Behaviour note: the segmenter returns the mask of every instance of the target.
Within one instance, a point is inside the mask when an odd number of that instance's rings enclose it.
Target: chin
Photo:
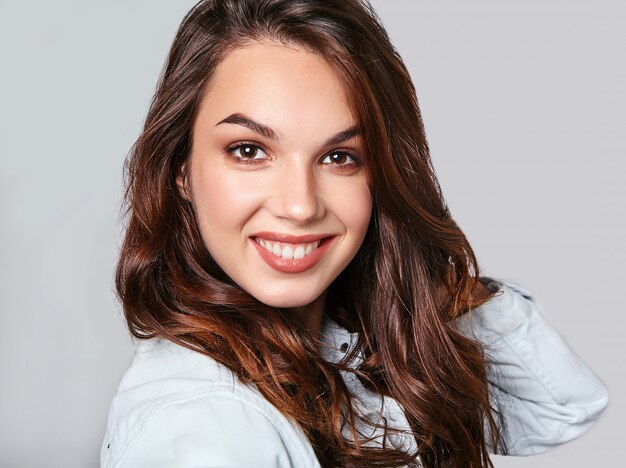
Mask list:
[[[272,307],[281,308],[291,308],[307,306],[316,300],[321,294],[321,292],[309,293],[302,293],[301,291],[296,294],[286,294],[283,292],[272,294],[268,294],[267,291],[256,294],[251,291],[247,291],[253,296],[262,303]]]
[[[259,301],[269,306],[279,308],[289,308],[302,307],[310,304],[317,298],[315,297],[308,299],[303,299],[302,297],[290,299],[282,297],[277,298],[275,297],[256,297]]]

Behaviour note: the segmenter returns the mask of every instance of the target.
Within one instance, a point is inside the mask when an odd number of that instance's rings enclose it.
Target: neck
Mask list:
[[[314,337],[318,337],[320,332],[326,298],[326,291],[311,303],[306,305],[291,308],[290,313],[293,313],[300,322]]]

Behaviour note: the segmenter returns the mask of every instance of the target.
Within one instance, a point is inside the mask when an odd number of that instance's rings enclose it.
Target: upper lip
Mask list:
[[[257,232],[249,237],[256,238],[260,238],[266,240],[278,242],[290,243],[295,244],[304,243],[308,243],[320,240],[325,238],[334,236],[334,234],[324,233],[315,234],[297,235],[288,234],[284,233],[266,232]]]

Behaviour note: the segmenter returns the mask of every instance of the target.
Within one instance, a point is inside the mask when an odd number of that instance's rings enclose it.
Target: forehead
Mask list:
[[[229,52],[216,68],[207,87],[199,112],[199,118],[218,121],[235,112],[245,113],[286,132],[296,130],[301,133],[304,127],[312,127],[312,130],[333,132],[355,124],[347,90],[339,73],[331,64],[318,55],[299,47],[267,41],[248,43]]]

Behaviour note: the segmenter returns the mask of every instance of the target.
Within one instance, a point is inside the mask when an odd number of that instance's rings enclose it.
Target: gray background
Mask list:
[[[626,1],[373,1],[414,78],[437,171],[452,212],[472,242],[485,273],[516,280],[535,293],[554,326],[609,387],[612,402],[600,421],[580,439],[534,459],[494,457],[496,467],[564,467],[617,466],[623,447],[626,385],[622,334],[626,324],[623,305],[626,223],[624,215],[626,154]],[[2,467],[96,467],[110,400],[133,352],[113,292],[112,277],[122,230],[118,221],[123,160],[139,131],[176,26],[195,1],[135,0],[95,1],[4,0],[0,2],[0,461]]]

